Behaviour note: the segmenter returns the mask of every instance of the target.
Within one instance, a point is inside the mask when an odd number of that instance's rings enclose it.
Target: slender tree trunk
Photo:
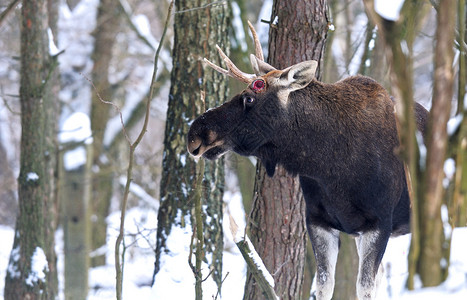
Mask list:
[[[441,207],[444,194],[443,181],[444,175],[443,168],[445,159],[448,138],[446,129],[449,118],[452,98],[454,77],[452,65],[454,55],[453,51],[455,19],[455,7],[456,1],[452,0],[440,1],[437,16],[437,24],[435,54],[434,85],[432,106],[428,128],[426,168],[424,179],[425,188],[424,198],[421,202],[420,235],[421,247],[420,245],[419,273],[424,286],[437,286],[443,281],[443,271],[440,262],[443,256],[444,238],[441,216]]]
[[[263,260],[268,270],[274,276],[276,294],[282,299],[300,299],[303,282],[304,264],[306,250],[305,205],[299,184],[298,178],[289,176],[282,167],[277,167],[274,177],[269,178],[260,163],[257,167],[254,202],[250,218],[250,235],[255,248]],[[327,7],[326,1],[300,1],[274,0],[269,37],[269,55],[268,62],[278,68],[284,68],[301,61],[313,59],[322,62],[328,26]],[[248,273],[244,299],[261,299],[261,292],[254,283],[252,276]],[[320,65],[316,73],[320,76]],[[277,23],[273,22],[277,17]]]
[[[465,47],[460,47],[458,82],[458,98],[457,113],[463,116],[459,131],[457,137],[456,169],[455,180],[455,187],[453,195],[453,214],[455,217],[455,226],[467,226],[467,107],[465,101],[465,89],[467,77],[467,55]],[[467,40],[467,24],[466,20],[467,16],[466,4],[466,0],[459,0],[458,19],[459,34],[458,41],[458,45],[465,45],[465,41]]]
[[[47,34],[48,21],[47,4],[45,0],[23,1],[21,12],[22,16],[21,33],[21,78],[20,85],[21,123],[22,127],[21,142],[20,174],[18,179],[19,213],[16,223],[15,238],[5,282],[5,299],[54,299],[56,292],[56,259],[53,251],[55,224],[55,206],[53,201],[54,187],[55,149],[54,139],[55,129],[52,120],[56,117],[56,113],[49,106],[57,99],[51,98],[50,83],[56,63],[49,55],[49,42]]]
[[[199,165],[187,154],[186,141],[190,122],[206,109],[217,105],[225,101],[228,91],[224,76],[206,67],[202,61],[203,56],[221,65],[220,59],[214,45],[219,44],[223,49],[228,49],[229,5],[207,5],[213,2],[206,0],[195,1],[181,0],[175,2],[178,13],[174,16],[174,34],[173,65],[164,142],[163,169],[161,184],[161,204],[158,214],[158,225],[154,279],[154,285],[158,284],[157,275],[160,270],[168,267],[164,264],[166,256],[171,256],[173,250],[167,242],[175,228],[195,228],[194,207],[194,190],[196,186],[196,175],[199,171]],[[204,178],[202,182],[201,199],[203,209],[204,231],[204,254],[213,271],[211,275],[219,287],[222,280],[222,254],[223,248],[222,217],[223,176],[223,159],[215,162],[205,161]],[[196,269],[196,276],[206,277],[210,271]]]
[[[420,249],[420,205],[423,186],[420,180],[422,170],[419,164],[419,149],[416,138],[416,121],[413,117],[414,111],[413,82],[413,45],[418,28],[423,24],[422,20],[427,14],[429,7],[424,1],[406,1],[400,13],[399,21],[395,22],[382,19],[374,10],[374,2],[370,0],[363,0],[368,18],[378,27],[378,35],[384,41],[386,57],[390,67],[391,92],[396,100],[396,116],[399,138],[401,146],[397,150],[404,163],[407,184],[411,201],[412,214],[411,219],[411,231],[412,235],[408,263],[409,274],[407,283],[409,289],[414,289],[414,278],[417,271]],[[406,52],[402,48],[402,43],[407,46]]]
[[[103,140],[105,131],[109,118],[109,111],[112,106],[102,103],[98,96],[107,101],[111,101],[113,95],[111,85],[108,78],[113,46],[115,43],[115,38],[119,30],[120,14],[118,0],[101,0],[98,11],[96,28],[93,34],[95,39],[94,50],[92,56],[93,62],[92,79],[98,93],[92,93],[91,116],[91,128],[93,136],[92,162],[98,171],[93,176],[91,209],[93,217],[91,234],[92,240],[91,251],[94,251],[106,245],[107,229],[106,217],[108,216],[113,184],[113,168],[108,159],[103,161],[102,158],[106,152],[103,145]],[[102,255],[94,255],[91,259],[91,266],[105,265],[105,251]]]
[[[91,239],[90,216],[89,204],[91,203],[90,198],[91,176],[91,145],[86,145],[85,151],[88,156],[87,163],[74,169],[69,169],[63,168],[60,178],[63,183],[60,193],[61,205],[61,220],[64,236],[64,250],[65,262],[64,260],[65,299],[70,300],[75,300],[86,299],[88,291],[88,274],[90,262],[89,252]],[[68,150],[73,151],[77,147]],[[79,144],[78,147],[85,147]]]
[[[46,168],[48,171],[48,180],[49,184],[48,191],[50,201],[46,201],[46,211],[48,211],[45,222],[48,226],[46,236],[47,240],[46,245],[46,256],[50,258],[49,266],[48,283],[50,287],[54,289],[54,295],[58,295],[58,281],[57,258],[55,252],[55,232],[57,228],[59,220],[59,198],[58,194],[59,188],[59,156],[57,135],[58,129],[58,117],[60,110],[59,94],[61,85],[60,82],[60,74],[58,66],[58,57],[52,57],[48,82],[50,87],[45,90],[44,97],[44,106],[46,110],[46,137],[47,149],[51,154],[47,162]],[[47,0],[48,25],[52,33],[53,37],[49,37],[56,46],[58,45],[58,10],[59,4],[57,0]]]

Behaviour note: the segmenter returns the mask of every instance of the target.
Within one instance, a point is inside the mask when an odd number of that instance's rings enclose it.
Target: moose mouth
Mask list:
[[[228,151],[228,149],[223,149],[225,148],[221,146],[217,146],[208,150],[202,154],[203,157],[209,160],[216,160]]]
[[[229,150],[224,145],[223,141],[219,140],[209,145],[204,144],[201,139],[193,139],[188,144],[188,150],[190,154],[197,158],[201,156],[209,160],[214,160],[218,158],[222,155]]]

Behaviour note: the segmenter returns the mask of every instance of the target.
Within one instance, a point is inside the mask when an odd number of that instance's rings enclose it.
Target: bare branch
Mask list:
[[[7,7],[0,15],[0,27],[5,20],[8,15],[13,11],[15,7],[19,4],[20,0],[13,0]]]
[[[94,84],[91,79],[90,79],[86,76],[84,74],[80,73],[80,75],[84,77],[92,86],[95,91],[97,96],[102,103],[113,106],[118,113],[119,114],[123,132],[126,139],[129,145],[131,145],[131,141],[126,131],[125,124],[124,126],[123,116],[120,107],[114,103],[113,102],[104,100],[99,93],[96,86]]]

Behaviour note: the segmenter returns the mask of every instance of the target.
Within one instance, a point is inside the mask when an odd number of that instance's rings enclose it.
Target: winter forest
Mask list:
[[[381,264],[384,269],[376,299],[467,299],[467,195],[466,0],[328,0],[0,0],[0,299],[316,299],[316,264],[305,224],[305,206],[299,180],[277,165],[274,176],[269,178],[261,160],[229,152],[216,161],[193,158],[187,151],[187,133],[195,118],[207,110],[220,105],[245,89],[245,84],[212,70],[202,59],[207,58],[218,66],[226,67],[215,46],[219,45],[241,70],[251,73],[249,57],[255,50],[248,22],[256,29],[267,62],[280,70],[306,60],[317,60],[316,79],[329,84],[359,73],[377,80],[396,100],[395,113],[400,145],[396,150],[405,167],[412,214],[409,234],[390,239]],[[355,300],[359,260],[353,236],[341,233],[333,299]],[[430,111],[426,137],[417,132],[413,114],[415,101]]]

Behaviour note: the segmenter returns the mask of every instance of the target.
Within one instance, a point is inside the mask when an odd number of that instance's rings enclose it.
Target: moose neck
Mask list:
[[[271,169],[277,164],[283,165],[288,172],[294,175],[302,175],[312,177],[317,179],[331,176],[329,168],[330,163],[344,158],[351,154],[350,149],[341,146],[347,144],[347,138],[342,129],[345,122],[345,116],[339,116],[339,111],[345,111],[346,107],[338,107],[342,105],[338,100],[337,90],[334,85],[313,81],[305,88],[292,93],[287,104],[287,123],[280,129],[272,143],[274,147],[269,144],[260,155],[267,168]],[[310,162],[313,167],[310,169]],[[271,170],[267,170],[269,175]]]

